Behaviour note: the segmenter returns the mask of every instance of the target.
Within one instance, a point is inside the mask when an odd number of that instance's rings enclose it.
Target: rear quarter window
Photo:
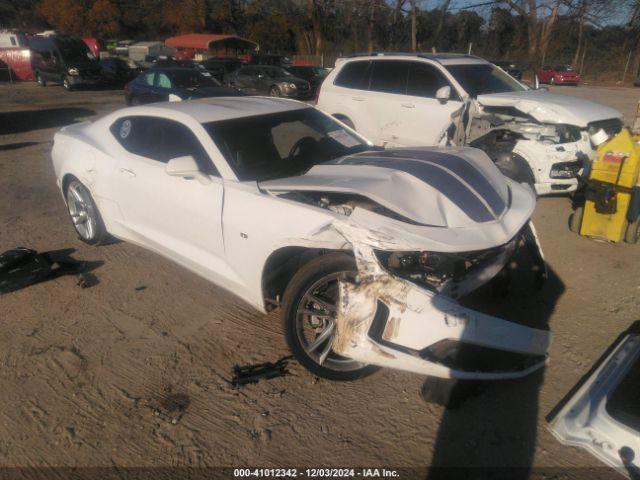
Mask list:
[[[338,74],[334,82],[335,85],[348,88],[364,90],[368,90],[369,86],[370,66],[370,61],[354,61],[352,62],[348,62],[341,70]]]

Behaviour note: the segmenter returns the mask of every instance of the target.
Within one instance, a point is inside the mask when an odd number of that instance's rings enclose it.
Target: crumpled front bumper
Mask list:
[[[372,247],[351,238],[359,272],[359,283],[340,282],[335,335],[332,347],[335,352],[360,362],[444,378],[487,380],[511,379],[523,377],[545,366],[551,336],[548,331],[527,327],[464,307],[451,298],[422,288],[409,281],[390,274],[379,264]]]

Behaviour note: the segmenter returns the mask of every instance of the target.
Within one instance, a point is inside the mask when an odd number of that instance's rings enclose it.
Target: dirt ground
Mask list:
[[[508,478],[527,478],[530,472],[555,472],[557,478],[586,478],[580,467],[602,467],[598,460],[579,449],[563,446],[546,430],[545,417],[617,336],[640,316],[640,246],[599,243],[570,234],[566,223],[571,210],[568,198],[542,198],[533,217],[554,279],[541,291],[520,306],[532,315],[546,316],[554,336],[549,365],[543,372],[523,380],[493,384],[452,412],[425,402],[418,396],[423,377],[387,370],[353,383],[335,383],[315,378],[294,362],[290,375],[235,390],[228,383],[233,365],[275,360],[287,353],[278,314],[261,315],[228,293],[156,255],[124,242],[96,248],[78,242],[56,185],[49,155],[53,134],[59,127],[124,106],[121,91],[67,92],[56,86],[40,88],[32,84],[0,85],[0,251],[22,245],[42,251],[74,249],[73,258],[96,262],[99,285],[82,290],[74,276],[64,276],[0,297],[0,467],[201,467],[216,466],[317,467],[376,466],[411,467],[448,466],[519,467]],[[640,89],[563,87],[553,89],[620,108],[631,123],[640,94]],[[606,478],[617,474],[604,467],[589,473]]]

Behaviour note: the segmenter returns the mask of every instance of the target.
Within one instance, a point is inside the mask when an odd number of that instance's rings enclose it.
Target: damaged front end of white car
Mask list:
[[[352,250],[357,266],[357,277],[340,279],[336,315],[331,326],[333,352],[363,364],[382,366],[442,378],[493,380],[523,377],[545,366],[550,339],[550,332],[467,308],[460,300],[507,271],[523,251],[529,256],[528,271],[541,283],[546,277],[546,267],[530,218],[535,206],[535,194],[528,188],[505,178],[483,152],[469,148],[423,148],[361,153],[317,165],[300,177],[263,182],[259,185],[273,195],[322,207],[335,213],[335,219],[326,227],[340,233]]]
[[[528,91],[480,95],[465,106],[468,111],[467,115],[460,115],[460,121],[466,117],[466,122],[449,140],[456,144],[465,144],[485,151],[505,175],[521,183],[527,183],[533,186],[539,195],[574,192],[578,187],[578,178],[587,173],[595,152],[590,136],[601,130],[612,137],[623,128],[620,113],[610,108],[587,101],[550,93],[543,90],[526,90]]]

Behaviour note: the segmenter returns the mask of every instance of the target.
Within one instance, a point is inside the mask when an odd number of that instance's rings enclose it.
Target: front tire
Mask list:
[[[530,186],[535,194],[535,177],[528,163],[524,158],[517,154],[512,154],[508,160],[501,160],[496,162],[496,165],[504,175],[519,183],[524,183]]]
[[[68,184],[66,188],[65,194],[69,215],[73,225],[81,241],[91,245],[99,245],[107,238],[107,232],[100,214],[96,205],[88,189],[78,180],[74,178]]]
[[[282,314],[285,337],[289,347],[297,360],[313,374],[329,380],[346,381],[359,379],[374,373],[378,367],[361,363],[333,352],[331,345],[335,330],[335,319],[338,296],[338,280],[344,278],[356,278],[357,269],[354,259],[345,253],[330,253],[316,258],[304,265],[294,276],[287,287],[283,297]]]
[[[277,86],[272,86],[269,91],[269,96],[274,97],[281,97],[282,95],[281,91],[280,90]]]

